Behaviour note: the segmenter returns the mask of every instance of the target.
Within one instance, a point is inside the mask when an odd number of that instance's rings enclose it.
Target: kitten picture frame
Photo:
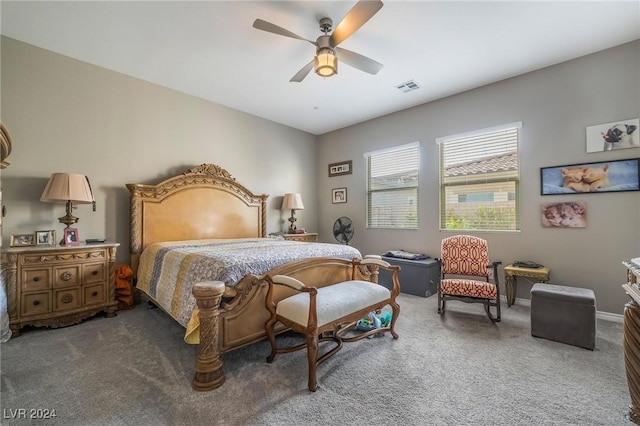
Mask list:
[[[540,203],[541,224],[543,228],[586,228],[587,224],[587,204],[583,201],[563,201],[565,202]]]
[[[640,158],[573,164],[540,168],[541,190],[541,195],[556,195],[616,192],[640,191]]]

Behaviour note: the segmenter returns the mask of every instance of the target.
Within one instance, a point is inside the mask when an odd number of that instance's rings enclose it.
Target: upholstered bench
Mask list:
[[[310,391],[317,391],[316,369],[319,364],[341,349],[343,342],[351,342],[380,333],[389,331],[394,339],[399,338],[394,329],[400,310],[395,300],[400,291],[398,276],[399,266],[391,266],[388,262],[374,258],[366,258],[362,260],[354,259],[352,267],[355,275],[355,269],[363,265],[374,266],[392,271],[393,286],[391,290],[378,283],[353,279],[318,288],[306,285],[297,279],[284,275],[266,276],[269,287],[266,299],[267,308],[271,315],[265,326],[268,339],[271,345],[271,353],[267,358],[267,362],[273,362],[277,354],[292,352],[307,347],[308,369],[308,387]],[[390,304],[392,311],[392,317],[388,326],[383,327],[364,332],[346,335],[358,321],[369,313],[382,308]],[[295,346],[280,348],[276,346],[275,327],[277,321],[296,332],[305,334],[306,342]],[[294,294],[275,303],[274,296],[276,286],[285,286],[295,290]],[[337,345],[318,357],[318,344],[322,341],[334,341]]]
[[[531,290],[531,335],[593,350],[595,346],[596,328],[596,301],[594,292],[588,289],[540,283],[535,283]]]

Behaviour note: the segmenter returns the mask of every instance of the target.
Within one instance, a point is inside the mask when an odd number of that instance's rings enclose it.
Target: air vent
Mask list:
[[[413,80],[411,80],[396,86],[395,87],[404,93],[419,89],[421,87]]]

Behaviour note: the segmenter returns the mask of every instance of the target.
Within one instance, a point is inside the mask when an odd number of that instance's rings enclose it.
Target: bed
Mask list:
[[[345,245],[291,241],[266,237],[266,194],[256,195],[240,184],[224,168],[211,164],[202,164],[156,184],[127,184],[130,194],[130,245],[131,263],[138,290],[185,327],[185,342],[199,345],[193,385],[196,390],[212,390],[223,384],[222,354],[266,338],[265,323],[269,316],[265,303],[267,287],[265,275],[285,274],[320,287],[350,279],[355,272],[357,279],[377,280],[377,270],[353,267],[352,258],[362,258],[357,249]],[[221,264],[211,264],[201,256],[205,252],[215,252],[222,257]],[[281,299],[290,295],[290,290],[284,290],[275,297]],[[240,256],[243,251],[250,252],[249,256]],[[269,257],[265,254],[272,252],[279,254]]]

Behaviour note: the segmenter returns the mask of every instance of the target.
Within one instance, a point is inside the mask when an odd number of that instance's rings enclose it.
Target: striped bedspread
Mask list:
[[[247,274],[262,274],[276,267],[295,261],[309,258],[326,257],[341,258],[349,260],[362,257],[358,250],[346,245],[322,243],[312,243],[261,238],[248,239],[183,241],[151,244],[141,255],[138,270],[137,288],[150,296],[166,311],[183,326],[187,327],[196,305],[192,290],[194,284],[201,281],[222,281],[228,286],[234,286]]]

